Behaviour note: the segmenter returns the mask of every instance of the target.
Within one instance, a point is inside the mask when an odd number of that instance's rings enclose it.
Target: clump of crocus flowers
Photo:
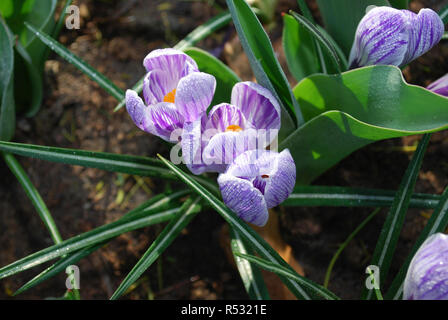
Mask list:
[[[407,300],[448,300],[448,235],[437,233],[428,238],[421,246],[414,256],[409,266],[405,280],[403,290],[403,298]]]
[[[184,162],[192,173],[215,172],[219,173],[218,182],[225,204],[244,220],[259,226],[265,225],[268,219],[268,209],[276,206],[288,198],[295,184],[296,178],[296,169],[294,161],[288,150],[284,150],[280,153],[270,150],[265,150],[276,138],[281,125],[281,111],[279,103],[270,91],[255,82],[241,82],[236,84],[232,91],[230,104],[224,103],[214,106],[207,112],[215,94],[216,80],[212,75],[200,72],[195,61],[183,52],[173,49],[159,49],[151,52],[144,60],[143,64],[147,71],[143,86],[143,100],[132,90],[126,90],[126,104],[127,110],[135,124],[141,129],[172,143],[180,143]]]

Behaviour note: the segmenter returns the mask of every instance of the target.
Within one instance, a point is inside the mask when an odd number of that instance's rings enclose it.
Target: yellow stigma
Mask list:
[[[236,125],[231,125],[227,127],[225,131],[227,132],[228,131],[238,132],[242,131],[242,128],[240,126]]]
[[[170,92],[166,94],[163,100],[163,102],[175,103],[175,99],[176,89],[175,89]]]

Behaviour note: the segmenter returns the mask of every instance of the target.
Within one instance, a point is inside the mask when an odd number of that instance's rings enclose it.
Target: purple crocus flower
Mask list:
[[[204,111],[202,118],[184,125],[184,132],[182,136],[182,149],[185,162],[193,173],[198,174],[208,171],[224,172],[229,164],[239,155],[246,151],[256,149],[265,149],[277,136],[281,124],[279,104],[270,91],[258,84],[251,82],[240,82],[233,87],[231,97],[231,104],[224,103],[214,106],[207,115]]]
[[[279,153],[273,151],[261,150],[253,150],[247,151],[236,157],[233,163],[229,165],[225,173],[220,174],[218,178],[218,182],[224,203],[242,219],[258,226],[265,226],[269,216],[268,209],[276,206],[288,198],[294,187],[296,179],[296,169],[294,161],[288,149],[286,149]]]
[[[435,93],[448,97],[448,74],[445,75],[434,82],[430,84],[427,88],[427,89],[432,91]]]
[[[448,300],[448,235],[438,233],[429,237],[421,246],[413,258],[408,269],[404,284],[403,293],[403,298],[407,300]]]
[[[430,9],[423,9],[417,14],[407,10],[400,10],[388,7],[376,7],[367,12],[359,24],[355,36],[349,59],[350,69],[370,65],[389,65],[402,66],[407,64],[425,53],[439,42],[444,32],[444,25],[437,13]]]
[[[143,83],[143,93],[145,104],[134,90],[126,90],[126,104],[127,110],[135,124],[142,130],[158,136],[167,141],[178,142],[178,136],[171,134],[177,129],[182,129],[185,122],[191,122],[201,117],[211,103],[216,87],[216,79],[211,75],[199,72],[196,62],[182,51],[169,48],[154,50],[145,57],[143,64],[148,72]]]

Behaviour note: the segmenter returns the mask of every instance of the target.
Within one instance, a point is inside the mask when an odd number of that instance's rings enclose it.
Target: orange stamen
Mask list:
[[[264,174],[260,176],[264,179],[269,178],[269,175],[265,174]]]
[[[170,92],[166,94],[163,100],[163,102],[175,103],[175,99],[176,89],[175,89]]]
[[[229,131],[238,132],[242,131],[242,128],[240,126],[236,125],[231,125],[226,128],[226,132]]]

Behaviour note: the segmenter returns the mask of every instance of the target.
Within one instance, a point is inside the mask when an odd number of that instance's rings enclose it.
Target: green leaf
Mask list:
[[[447,5],[439,11],[439,16],[442,20],[444,24],[447,24],[448,22],[448,5]]]
[[[427,146],[431,136],[430,134],[425,134],[420,142],[418,147],[405,173],[386,219],[381,231],[370,265],[378,266],[380,273],[380,278],[383,283],[385,282],[393,256],[408,208],[410,199],[416,182]],[[371,299],[373,294],[372,290],[364,289],[362,298]]]
[[[317,3],[326,29],[339,45],[347,56],[349,55],[352,45],[357,27],[360,21],[366,12],[366,8],[370,5],[383,6],[389,6],[389,2],[385,0],[317,0]]]
[[[109,93],[113,97],[120,101],[125,97],[124,91],[119,88],[110,80],[101,73],[94,69],[87,63],[80,58],[75,55],[63,46],[58,42],[42,31],[37,29],[28,23],[25,22],[26,27],[31,31],[44,43],[51,49],[63,58],[76,67]]]
[[[181,208],[179,212],[170,222],[151,245],[142,257],[121,283],[117,289],[111,297],[111,301],[117,299],[152,265],[152,263],[156,261],[169,245],[179,236],[181,232],[192,220],[200,210],[200,206],[198,204],[201,197],[197,197],[194,201],[188,200],[185,203]]]
[[[273,248],[252,229],[245,223],[232,211],[222,202],[220,201],[211,193],[196,181],[192,179],[187,175],[171,163],[159,155],[159,157],[165,164],[169,168],[185,183],[201,196],[211,207],[219,213],[242,238],[254,250],[263,258],[271,262],[282,266],[298,277],[301,278],[289,264],[284,261]],[[299,298],[308,300],[310,298],[308,294],[297,281],[281,276],[280,278],[294,295]]]
[[[234,85],[241,80],[234,72],[218,59],[212,55],[207,52],[197,48],[188,48],[183,51],[195,60],[198,65],[199,69],[203,72],[213,75],[216,79],[217,83],[215,92],[213,100],[211,106],[217,105],[217,104],[225,102],[230,103],[231,93]]]
[[[343,187],[325,186],[296,186],[289,198],[282,203],[283,206],[298,206],[302,207],[311,206],[353,207],[390,207],[397,192],[393,190],[372,189],[364,188]],[[414,193],[410,201],[409,206],[413,208],[434,209],[438,204],[440,199],[440,195]]]
[[[232,252],[240,275],[247,293],[251,299],[256,300],[268,300],[270,299],[268,291],[265,283],[261,273],[258,267],[254,266],[248,261],[236,255],[237,252],[245,254],[253,254],[251,248],[247,247],[240,235],[231,228],[230,229],[230,233],[231,243],[230,243]]]
[[[15,61],[15,83],[14,81],[16,103],[18,108],[26,111],[25,116],[32,117],[37,113],[41,105],[43,96],[43,83],[42,74],[32,60],[27,51],[22,46],[20,43],[16,43],[15,46],[17,54]],[[28,94],[23,94],[24,92],[28,92]]]
[[[340,60],[337,52],[330,41],[326,37],[323,33],[321,33],[317,27],[311,22],[303,16],[302,16],[291,10],[289,11],[293,18],[295,19],[309,31],[319,43],[326,51],[331,59],[333,65],[337,70],[339,74],[342,69]]]
[[[89,247],[87,247],[68,255],[43,271],[29,281],[13,294],[17,295],[35,286],[65,270],[69,266],[76,263],[83,258],[105,245],[110,239]],[[174,200],[188,194],[189,193],[185,191],[181,191],[176,193],[165,195],[167,194],[160,194],[152,198],[136,208],[125,214],[120,220],[122,221],[126,220],[130,221],[135,217],[149,210],[164,210],[168,208],[173,208]]]
[[[307,123],[296,131],[280,144],[280,149],[289,148],[296,162],[299,184],[308,184],[320,175],[356,150],[375,141],[405,136],[439,131],[448,128],[448,98],[433,93],[421,87],[407,84],[404,80],[401,72],[397,67],[389,66],[370,66],[342,73],[342,76],[330,75],[313,75],[303,80],[294,88],[294,92],[300,104]]]
[[[303,25],[299,24],[292,16],[286,14],[282,17],[284,23],[282,41],[285,54],[288,66],[291,73],[297,81],[299,81],[312,74],[319,72],[319,63],[316,58],[317,56],[315,44],[313,38]]]
[[[0,16],[0,50],[1,54],[0,65],[0,140],[9,140],[13,137],[15,129],[15,112],[14,89],[14,77],[13,72],[14,64],[13,37],[2,18]]]
[[[135,175],[156,177],[174,180],[178,178],[169,170],[167,170],[159,160],[146,157],[134,156],[100,152],[89,151],[74,149],[60,148],[16,143],[0,142],[0,151],[8,152],[19,155],[48,161],[99,169],[114,172],[125,173]],[[208,179],[198,176],[193,177],[199,180],[210,188],[213,192],[218,193],[217,185]]]
[[[307,288],[313,292],[316,296],[323,298],[327,300],[338,300],[339,298],[331,292],[323,287],[308,280],[307,278],[299,277],[295,274],[290,272],[290,270],[280,265],[271,262],[264,259],[259,258],[255,256],[236,252],[235,254],[240,257],[249,261],[261,267],[262,268],[275,273],[280,276],[282,276],[292,280]]]
[[[70,254],[83,248],[92,246],[113,238],[121,234],[134,230],[170,220],[179,212],[179,208],[171,209],[162,211],[158,208],[151,207],[136,212],[130,216],[126,216],[114,222],[107,224],[65,240],[58,244],[51,246],[29,255],[6,266],[0,268],[0,279],[13,275],[64,255]],[[174,201],[175,197],[170,199]],[[176,199],[179,195],[178,192]]]
[[[422,232],[421,232],[412,249],[402,266],[397,275],[394,279],[386,295],[386,299],[393,299],[395,300],[400,298],[403,292],[403,283],[408,269],[412,259],[425,240],[431,235],[440,232],[444,232],[448,226],[448,188],[446,188],[444,192],[436,209],[435,209]]]
[[[181,50],[185,50],[190,47],[191,47],[211,34],[229,24],[232,19],[230,14],[227,10],[209,20],[196,28],[191,32],[182,40],[178,44],[174,46],[174,49]],[[131,89],[138,93],[142,93],[144,75]],[[114,109],[114,113],[115,112],[122,108],[125,104],[125,99],[123,98],[117,105]]]
[[[409,0],[391,0],[389,1],[392,6],[393,7],[399,9],[408,9],[408,6]]]
[[[294,98],[286,77],[276,57],[268,36],[254,13],[244,0],[227,0],[227,4],[231,13],[234,24],[239,36],[240,41],[247,56],[254,74],[259,84],[271,91],[280,103],[282,107],[282,127],[279,134],[282,138],[287,135],[297,126],[303,125],[303,118],[297,102]]]
[[[9,154],[1,153],[6,163],[21,185],[38,213],[42,221],[48,230],[55,244],[62,242],[62,238],[56,225],[54,220],[45,203],[41,197],[39,193],[32,183],[24,170],[20,164],[13,155]]]

